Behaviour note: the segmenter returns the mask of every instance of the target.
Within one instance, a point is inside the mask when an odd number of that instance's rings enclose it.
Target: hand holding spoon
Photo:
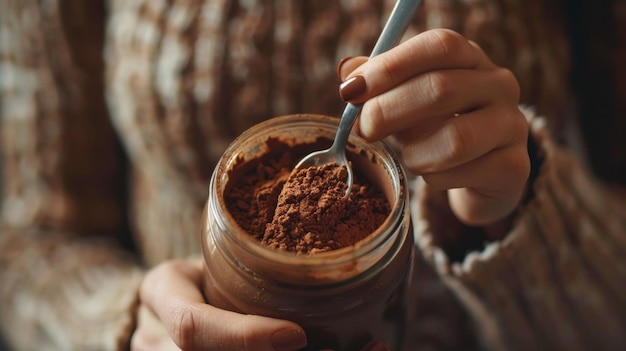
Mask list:
[[[332,163],[336,163],[338,167],[345,166],[347,171],[347,187],[344,197],[347,197],[351,190],[353,182],[353,173],[348,161],[347,161],[345,149],[350,132],[363,105],[348,103],[343,112],[333,144],[328,149],[314,152],[304,157],[295,167],[294,172],[300,169]],[[397,44],[412,19],[421,0],[398,0],[395,5],[378,39],[376,44],[369,57],[371,58],[390,49]]]

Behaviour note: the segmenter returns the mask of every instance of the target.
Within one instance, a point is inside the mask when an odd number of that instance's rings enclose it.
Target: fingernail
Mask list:
[[[344,101],[348,102],[353,100],[363,95],[366,91],[366,83],[364,77],[360,75],[358,75],[348,79],[341,84],[339,88],[339,92],[340,96]]]
[[[345,62],[346,62],[353,58],[353,56],[348,56],[340,60],[337,67],[337,75],[340,80],[341,78],[341,69]]]
[[[277,351],[292,351],[300,349],[307,345],[307,341],[306,336],[303,330],[299,329],[282,329],[274,333],[271,338],[272,347]]]

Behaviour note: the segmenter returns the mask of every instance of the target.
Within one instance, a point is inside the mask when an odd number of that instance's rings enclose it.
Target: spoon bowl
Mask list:
[[[347,172],[346,187],[344,197],[348,196],[351,190],[353,182],[353,173],[352,168],[349,163],[346,156],[346,144],[352,127],[361,108],[361,105],[347,104],[340,121],[336,136],[330,148],[323,150],[313,152],[304,157],[295,167],[294,171],[310,167],[315,167],[334,163],[339,167],[344,166]]]
[[[329,149],[314,152],[307,155],[295,166],[294,171],[313,166],[318,166],[335,163],[339,167],[345,167],[347,171],[346,188],[344,197],[348,196],[352,188],[353,182],[353,172],[347,159],[345,149],[350,132],[363,105],[348,103],[345,108],[341,117],[336,135],[332,145]],[[398,0],[395,5],[381,33],[373,50],[369,57],[371,58],[390,49],[396,45],[405,31],[414,15],[422,0]]]

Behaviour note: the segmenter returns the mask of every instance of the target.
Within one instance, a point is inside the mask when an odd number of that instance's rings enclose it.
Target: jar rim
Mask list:
[[[393,196],[390,200],[391,210],[384,222],[373,232],[352,246],[309,255],[274,249],[262,244],[259,240],[244,231],[228,210],[216,218],[205,217],[220,227],[221,232],[248,254],[279,266],[308,271],[335,269],[339,270],[354,269],[354,261],[381,250],[380,257],[386,253],[380,247],[392,240],[393,236],[405,215],[408,201],[408,190],[407,179],[403,168],[390,147],[382,141],[369,142],[353,133],[349,136],[349,144],[370,153],[373,161],[381,166],[389,177]],[[320,130],[334,135],[340,119],[333,117],[314,114],[298,114],[274,117],[251,127],[234,140],[225,151],[216,168],[211,179],[210,195],[216,198],[214,205],[226,209],[226,205],[223,191],[228,183],[228,171],[241,157],[241,146],[251,140],[260,140],[264,142],[278,130],[289,128],[298,128],[299,133],[305,128],[310,128],[312,135],[319,137]],[[205,211],[212,211],[208,205]],[[364,270],[369,267],[359,267]]]

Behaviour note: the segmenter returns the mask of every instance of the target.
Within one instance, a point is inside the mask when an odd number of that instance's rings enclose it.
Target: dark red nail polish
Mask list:
[[[337,67],[337,75],[340,80],[341,78],[341,69],[345,62],[346,62],[353,58],[353,56],[348,56],[340,60]]]
[[[356,99],[365,93],[367,89],[365,79],[362,75],[358,75],[348,79],[341,84],[339,88],[339,92],[340,96],[344,101],[348,102]]]

